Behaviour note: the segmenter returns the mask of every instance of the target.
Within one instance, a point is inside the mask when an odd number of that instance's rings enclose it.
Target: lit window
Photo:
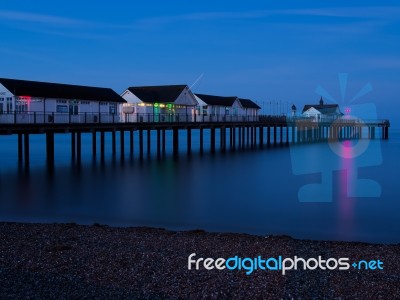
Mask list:
[[[59,113],[67,113],[69,112],[68,107],[67,105],[57,105],[56,108],[56,112]]]

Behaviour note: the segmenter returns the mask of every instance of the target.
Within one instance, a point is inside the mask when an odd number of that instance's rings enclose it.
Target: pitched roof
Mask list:
[[[338,104],[325,104],[323,105],[305,105],[302,112],[303,113],[309,109],[313,107],[314,108],[323,114],[336,114],[339,107]],[[340,114],[340,111],[339,112]]]
[[[237,97],[231,97],[217,96],[201,94],[194,94],[198,97],[208,105],[221,106],[232,106],[235,101],[236,101]]]
[[[250,108],[257,109],[261,109],[261,107],[251,100],[249,99],[242,99],[240,98],[239,100],[243,108]]]
[[[127,89],[131,92],[141,100],[147,103],[173,103],[179,96],[188,85],[166,85],[164,86],[150,86],[130,87]]]
[[[103,101],[112,102],[125,103],[126,101],[110,88],[93,87],[54,83],[42,82],[12,79],[0,78],[0,83],[7,89],[16,96],[27,96],[49,98],[74,99],[81,100]]]

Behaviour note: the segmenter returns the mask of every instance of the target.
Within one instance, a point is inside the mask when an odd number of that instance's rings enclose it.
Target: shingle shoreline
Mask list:
[[[393,299],[400,298],[400,245],[380,245],[360,243],[297,240],[286,236],[271,236],[265,237],[242,234],[220,233],[209,233],[201,231],[181,231],[177,232],[154,228],[116,228],[105,226],[84,226],[73,224],[40,224],[0,223],[0,298],[61,299],[104,298],[189,298],[193,299],[204,298],[244,298],[285,299],[289,298],[364,299]],[[366,270],[324,271],[320,270],[308,271],[301,270],[290,271],[284,276],[278,271],[268,271],[256,270],[250,275],[246,275],[244,270],[237,271],[219,270],[188,270],[188,256],[192,253],[196,253],[196,257],[226,258],[234,256],[247,257],[292,257],[296,256],[305,258],[321,256],[325,258],[348,257],[352,260],[368,259],[379,259],[384,262],[384,270]]]

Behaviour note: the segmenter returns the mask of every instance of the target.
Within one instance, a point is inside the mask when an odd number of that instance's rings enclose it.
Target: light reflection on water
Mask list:
[[[0,137],[1,149],[0,198],[0,219],[10,221],[100,223],[125,226],[155,226],[176,229],[187,229],[200,228],[212,231],[228,231],[261,234],[287,234],[298,238],[379,242],[400,242],[399,193],[396,180],[400,166],[398,156],[400,145],[395,138],[389,141],[374,141],[370,143],[381,143],[383,163],[375,166],[358,168],[358,177],[372,179],[381,184],[382,192],[381,197],[349,197],[357,167],[352,159],[342,158],[332,175],[333,201],[328,203],[300,203],[297,198],[298,189],[303,185],[321,181],[321,174],[293,175],[289,147],[279,147],[262,150],[253,150],[201,155],[195,153],[189,158],[182,154],[178,161],[169,156],[161,160],[151,159],[138,160],[136,151],[133,160],[129,159],[128,150],[123,164],[118,157],[114,160],[109,157],[103,165],[97,161],[93,163],[91,156],[91,141],[88,135],[83,137],[83,160],[80,166],[70,160],[68,136],[56,136],[56,163],[54,169],[49,169],[44,165],[45,157],[43,139],[39,136],[31,138],[31,167],[28,171],[16,165],[16,145],[13,137]],[[311,153],[305,160],[326,156],[327,144],[314,144],[295,147],[308,147],[306,153]],[[196,149],[196,140],[194,136],[192,149]],[[181,136],[180,142],[185,145],[185,136]],[[106,153],[111,153],[111,146],[107,145]],[[320,165],[324,160],[317,160]]]

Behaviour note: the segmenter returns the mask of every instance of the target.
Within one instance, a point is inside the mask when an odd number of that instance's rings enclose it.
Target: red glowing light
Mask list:
[[[33,97],[29,96],[19,96],[19,99],[26,102],[30,103],[31,102],[31,98]]]
[[[351,108],[347,107],[345,109],[345,114],[347,114],[347,115],[351,113]]]

